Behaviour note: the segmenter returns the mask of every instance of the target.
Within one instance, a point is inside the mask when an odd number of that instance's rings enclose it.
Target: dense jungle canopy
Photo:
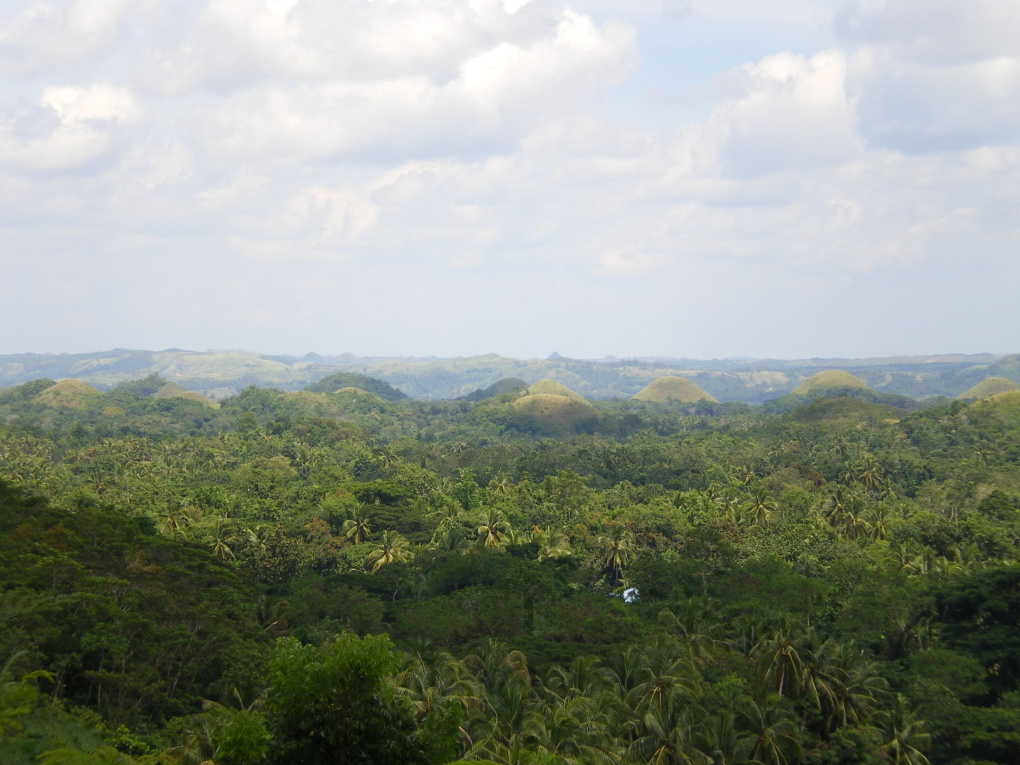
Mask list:
[[[43,379],[0,390],[0,760],[4,763],[490,763],[532,765],[587,763],[841,764],[1016,763],[1020,754],[1020,392],[923,404],[853,386],[784,396],[760,406],[737,403],[583,399],[506,384],[467,400],[413,400],[380,381],[351,374],[297,392],[252,386],[214,402],[152,375],[103,390]]]

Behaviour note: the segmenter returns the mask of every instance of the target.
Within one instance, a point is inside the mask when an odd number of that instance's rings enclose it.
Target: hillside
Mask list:
[[[973,386],[956,397],[961,400],[984,399],[999,394],[1012,391],[1020,390],[1020,385],[1006,378],[997,376],[992,376]]]
[[[868,390],[868,385],[853,374],[842,370],[826,370],[815,374],[793,389],[792,394],[806,396],[814,396],[825,392],[852,389],[853,390]]]
[[[700,401],[716,402],[717,400],[698,386],[683,377],[668,376],[657,379],[633,396],[633,400],[667,404],[671,402],[686,403],[694,403]]]
[[[155,374],[217,401],[253,385],[297,391],[341,373],[361,375],[380,380],[414,399],[453,399],[473,395],[509,377],[528,386],[545,379],[556,380],[586,399],[629,399],[660,377],[683,377],[719,401],[743,401],[757,404],[789,393],[817,373],[829,370],[850,374],[877,393],[921,398],[952,397],[994,375],[1020,383],[1020,355],[935,356],[862,359],[756,360],[701,360],[658,358],[583,360],[562,357],[524,360],[492,354],[454,359],[357,357],[352,354],[285,356],[239,351],[196,351],[173,349],[154,351],[119,349],[81,354],[17,354],[0,356],[0,386],[12,386],[41,378],[56,380],[74,377],[100,390]]]

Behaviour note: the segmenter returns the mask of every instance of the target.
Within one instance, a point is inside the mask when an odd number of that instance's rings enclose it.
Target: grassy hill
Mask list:
[[[716,399],[694,383],[682,377],[666,376],[657,379],[633,396],[633,400],[660,403],[678,402],[683,403],[692,403],[705,400],[716,403]]]
[[[485,388],[481,388],[463,397],[467,401],[475,402],[510,393],[518,393],[528,389],[528,383],[519,378],[509,377],[499,380]]]
[[[587,402],[584,397],[562,384],[554,380],[546,379],[537,382],[527,388],[527,395],[552,395],[563,396],[581,402]]]
[[[999,394],[1007,392],[1020,390],[1020,385],[1006,378],[998,376],[994,376],[986,379],[967,390],[956,397],[961,400],[984,399]]]
[[[188,390],[173,381],[167,383],[155,393],[151,395],[154,398],[180,398],[195,401],[209,408],[219,408],[219,403],[197,392]]]
[[[100,392],[86,383],[75,379],[67,379],[56,383],[36,395],[34,402],[55,408],[84,409],[102,396]]]
[[[586,399],[629,399],[660,377],[683,377],[719,401],[762,403],[790,393],[801,383],[823,381],[839,371],[877,393],[923,398],[954,396],[993,375],[1020,382],[1020,355],[959,355],[857,359],[761,360],[704,360],[649,358],[586,360],[566,358],[514,359],[493,353],[472,357],[447,359],[358,357],[351,354],[286,356],[237,351],[198,351],[175,349],[152,351],[119,349],[85,354],[17,354],[0,356],[0,386],[13,386],[33,380],[77,378],[100,390],[155,374],[218,401],[253,385],[289,391],[300,390],[336,375],[359,375],[377,380],[415,399],[456,399],[492,388],[507,379],[528,385],[554,379]],[[362,383],[334,379],[332,392],[346,386],[369,389]]]
[[[814,396],[824,392],[851,389],[868,390],[869,386],[859,378],[852,374],[843,370],[826,370],[812,375],[806,380],[792,390],[792,394],[806,396]]]
[[[513,406],[521,412],[534,418],[544,430],[554,433],[561,433],[577,431],[595,423],[598,418],[598,413],[588,402],[572,397],[549,393],[538,393],[524,396],[514,402]]]
[[[322,393],[331,393],[349,389],[354,389],[373,394],[385,400],[394,401],[409,398],[406,394],[382,380],[358,373],[340,372],[329,376],[305,387],[306,391]]]

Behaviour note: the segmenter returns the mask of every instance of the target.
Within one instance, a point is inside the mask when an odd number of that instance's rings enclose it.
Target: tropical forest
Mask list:
[[[787,372],[770,396],[765,385],[778,371],[704,372],[700,378],[645,363],[641,377],[609,362],[585,378],[604,395],[577,390],[564,362],[529,369],[547,379],[515,377],[490,358],[487,373],[456,382],[452,367],[429,372],[446,380],[442,395],[430,396],[373,370],[315,366],[299,384],[208,381],[204,388],[138,366],[102,383],[77,374],[19,380],[0,390],[0,761],[5,765],[342,765],[478,763],[492,765],[1012,765],[1020,759],[1020,389],[1016,356],[976,371],[963,360],[937,378],[878,370],[870,377],[840,368]]]

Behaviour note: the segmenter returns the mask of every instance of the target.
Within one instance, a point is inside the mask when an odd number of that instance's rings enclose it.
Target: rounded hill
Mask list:
[[[528,384],[524,380],[517,378],[510,377],[498,380],[486,388],[477,390],[463,397],[465,400],[475,402],[510,393],[518,393],[524,391],[528,388]]]
[[[67,379],[58,382],[44,390],[34,397],[34,402],[55,408],[84,409],[103,395],[100,392],[83,381],[75,379]]]
[[[1020,390],[1020,385],[1005,377],[994,376],[985,379],[959,395],[955,398],[962,400],[985,399],[995,395]]]
[[[718,402],[715,398],[698,386],[685,378],[676,376],[665,376],[655,380],[633,396],[632,400],[667,404],[671,402],[686,403],[694,403],[700,401]]]
[[[859,390],[870,390],[866,383],[854,375],[842,370],[826,370],[812,375],[794,389],[792,393],[796,395],[811,396],[830,391],[854,389]]]
[[[180,398],[196,402],[208,408],[218,409],[221,406],[215,401],[197,392],[188,390],[173,381],[168,382],[152,395],[152,398]]]
[[[356,388],[375,395],[387,401],[396,401],[408,398],[408,396],[385,381],[362,374],[350,372],[341,372],[329,376],[305,387],[305,391],[317,393],[333,393],[348,388]]]
[[[535,418],[541,426],[554,430],[575,430],[583,426],[596,421],[598,416],[594,407],[586,401],[562,395],[549,393],[537,393],[522,397],[513,402],[513,406],[523,413]]]
[[[576,401],[588,403],[584,397],[562,384],[554,380],[549,379],[545,379],[535,383],[527,388],[527,392],[529,396],[536,395],[549,395],[564,396]]]

